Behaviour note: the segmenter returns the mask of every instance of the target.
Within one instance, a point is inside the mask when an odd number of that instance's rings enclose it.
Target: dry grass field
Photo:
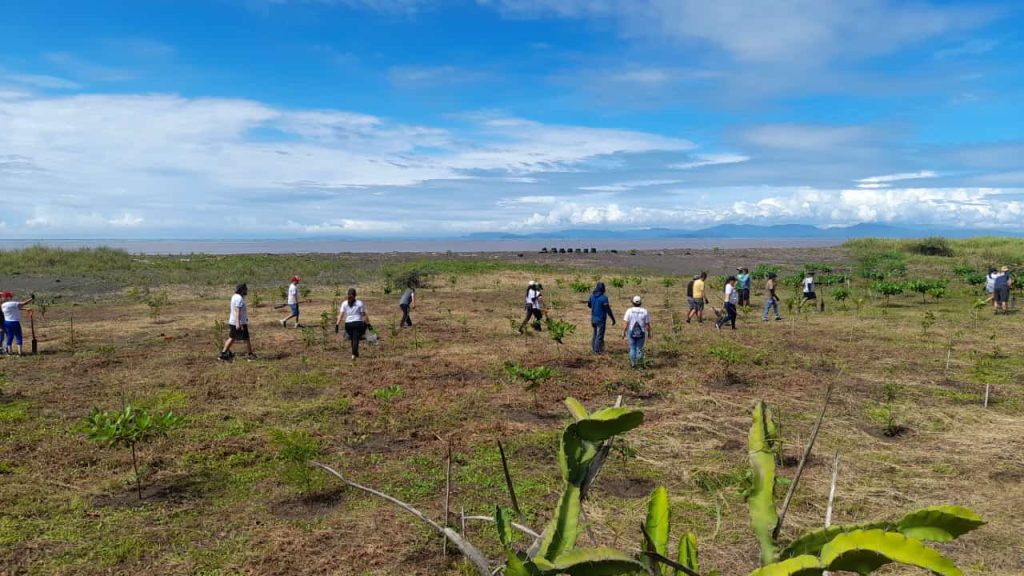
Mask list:
[[[746,442],[752,404],[762,398],[779,413],[785,445],[780,475],[792,477],[829,383],[836,390],[782,535],[784,539],[823,522],[834,452],[841,454],[834,522],[892,518],[914,508],[943,503],[969,506],[989,524],[941,549],[971,575],[1024,575],[1024,352],[1020,311],[998,316],[973,304],[980,292],[954,276],[953,268],[1024,260],[1019,242],[959,243],[953,258],[906,254],[906,279],[948,279],[945,297],[898,294],[887,302],[852,271],[868,251],[899,248],[895,242],[803,251],[699,251],[684,253],[581,259],[509,255],[480,264],[431,267],[433,259],[351,257],[343,263],[306,256],[291,270],[287,256],[260,258],[282,282],[292,273],[304,274],[312,302],[302,307],[306,330],[280,328],[276,281],[266,276],[185,276],[118,272],[119,260],[101,270],[31,267],[11,282],[40,292],[65,274],[66,294],[36,310],[40,355],[0,358],[0,574],[241,574],[450,575],[471,573],[455,553],[443,557],[440,538],[403,511],[286,460],[288,448],[302,447],[356,480],[408,501],[440,521],[443,513],[446,444],[453,445],[450,523],[458,525],[460,515],[488,515],[509,500],[495,441],[503,441],[526,522],[539,530],[550,516],[559,492],[558,435],[569,417],[561,402],[571,395],[591,409],[611,405],[617,396],[646,413],[643,426],[621,437],[594,488],[586,509],[597,543],[638,551],[647,497],[657,484],[669,487],[674,524],[698,534],[702,566],[730,576],[756,568],[758,551],[742,494],[748,466]],[[783,278],[816,261],[852,272],[851,296],[840,304],[824,288],[825,311],[787,309],[794,288],[781,287],[783,322],[761,323],[762,280],[754,280],[754,309],[741,311],[736,331],[685,323],[685,282],[700,267],[719,275],[736,266],[781,263]],[[165,437],[139,446],[143,499],[135,494],[130,450],[97,446],[81,430],[91,409],[120,409],[122,403],[182,415],[186,422]],[[640,294],[651,312],[655,333],[644,370],[630,370],[620,325],[609,328],[606,355],[591,355],[587,292],[574,292],[573,283],[592,285],[598,278],[608,283],[612,306],[620,320],[631,295]],[[249,307],[257,360],[217,361],[234,280],[251,280],[263,304]],[[333,326],[335,293],[352,281],[359,289],[381,340],[354,363]],[[525,284],[533,278],[544,283],[549,315],[578,326],[561,346],[545,332],[517,335]],[[386,273],[419,266],[433,272],[419,291],[414,328],[399,330],[398,290],[385,295]],[[505,361],[553,368],[556,374],[533,394],[504,373]],[[492,525],[469,523],[467,534],[497,558],[500,548]],[[168,304],[152,307],[134,286],[168,294]],[[331,328],[320,330],[320,313],[330,313]]]

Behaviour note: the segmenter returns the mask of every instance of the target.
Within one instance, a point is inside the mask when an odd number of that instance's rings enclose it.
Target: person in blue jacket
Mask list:
[[[599,355],[603,350],[604,346],[604,338],[607,318],[611,318],[612,325],[616,325],[616,321],[610,307],[609,299],[605,293],[606,288],[604,282],[598,282],[588,302],[588,306],[591,310],[591,323],[593,328],[592,345],[592,352]]]

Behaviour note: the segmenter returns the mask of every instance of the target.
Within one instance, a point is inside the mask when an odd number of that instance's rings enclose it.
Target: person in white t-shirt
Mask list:
[[[815,273],[813,271],[809,271],[802,282],[803,290],[803,300],[816,300],[816,295],[814,283],[814,277]]]
[[[247,308],[245,300],[247,293],[247,285],[244,283],[237,285],[235,293],[230,300],[229,327],[229,337],[225,342],[219,360],[230,361],[234,356],[231,348],[235,341],[245,342],[247,350],[247,358],[251,360],[256,358],[253,349],[249,334]]]
[[[287,327],[288,320],[295,318],[295,328],[301,328],[299,321],[299,296],[298,283],[302,280],[297,276],[292,276],[290,282],[287,292],[287,304],[290,309],[290,315],[284,319],[280,320],[281,327]]]
[[[630,367],[635,368],[644,361],[644,344],[653,336],[652,331],[650,316],[647,310],[641,306],[642,302],[641,297],[637,295],[632,298],[633,306],[625,312],[623,338],[629,338],[629,351]]]
[[[726,281],[724,292],[724,307],[726,314],[716,321],[716,328],[720,330],[723,325],[727,322],[731,323],[732,329],[736,330],[736,325],[737,309],[739,290],[737,286],[738,279],[734,276],[729,276]]]
[[[347,299],[342,302],[336,322],[336,332],[343,321],[345,332],[351,343],[352,360],[356,360],[359,356],[359,344],[369,326],[369,318],[363,301],[356,299],[357,293],[354,288],[348,288]]]
[[[526,315],[519,328],[520,334],[533,317],[534,320],[532,326],[535,331],[541,331],[541,325],[543,302],[542,287],[537,281],[530,281],[526,292],[525,305]]]
[[[12,354],[12,343],[16,344],[18,356],[22,355],[22,345],[23,341],[22,332],[20,321],[20,309],[34,300],[34,294],[27,300],[20,302],[16,300],[11,292],[4,292],[2,302],[0,309],[2,309],[4,329],[6,336],[6,343],[0,342],[4,346],[6,353]]]

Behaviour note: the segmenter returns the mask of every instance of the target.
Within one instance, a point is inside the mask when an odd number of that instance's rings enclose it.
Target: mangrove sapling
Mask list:
[[[513,379],[522,381],[525,385],[524,390],[533,394],[535,408],[539,408],[539,390],[546,381],[554,375],[554,370],[546,366],[539,366],[531,368],[523,367],[520,363],[516,362],[506,361],[503,367],[505,373]]]
[[[555,341],[559,347],[563,344],[566,337],[574,333],[576,329],[576,325],[570,323],[565,321],[546,316],[545,323],[550,338]]]
[[[399,384],[395,384],[387,387],[378,388],[373,390],[373,395],[380,405],[385,432],[390,434],[391,421],[391,413],[393,406],[393,401],[402,396],[403,392]]]
[[[301,494],[309,494],[319,487],[317,480],[308,464],[312,460],[322,455],[322,446],[320,441],[304,431],[299,430],[293,431],[273,430],[270,437],[271,442],[277,449],[277,459],[283,479]]]
[[[145,410],[127,404],[120,412],[102,411],[95,407],[86,418],[83,429],[89,440],[108,447],[127,447],[131,451],[135,482],[139,499],[142,500],[141,480],[138,467],[137,444],[146,443],[160,436],[164,436],[172,429],[183,424],[183,419],[169,411],[158,415],[151,415]]]

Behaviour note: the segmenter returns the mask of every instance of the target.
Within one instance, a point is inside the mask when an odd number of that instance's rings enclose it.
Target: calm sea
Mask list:
[[[421,253],[468,252],[538,252],[542,247],[577,248],[595,248],[601,251],[614,250],[624,251],[631,250],[737,248],[790,247],[820,247],[838,245],[840,240],[810,239],[696,239],[692,238],[627,240],[618,239],[606,240],[536,239],[471,240],[463,239],[374,240],[325,240],[303,239],[247,240],[190,240],[170,239],[164,240],[74,239],[44,240],[22,239],[0,239],[0,250],[11,250],[37,245],[70,249],[102,246],[123,249],[132,253],[157,255],[164,254],[174,255],[195,253],[218,254],[253,254],[258,253],[281,254],[310,253],[383,253],[398,252]]]

